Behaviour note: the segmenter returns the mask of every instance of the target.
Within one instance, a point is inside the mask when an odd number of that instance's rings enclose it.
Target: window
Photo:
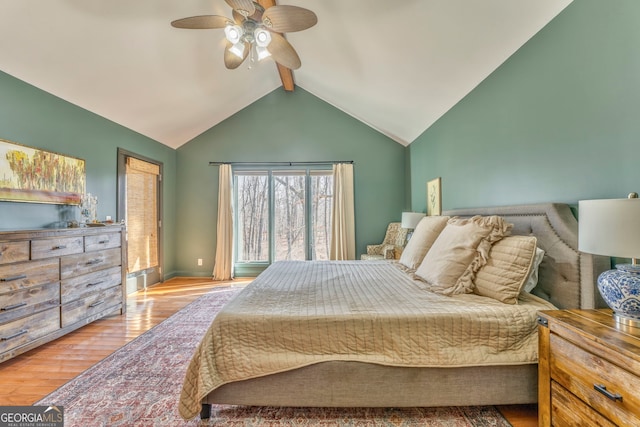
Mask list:
[[[244,274],[250,275],[259,271],[254,268],[263,269],[273,261],[288,260],[327,260],[329,256],[333,181],[332,170],[319,168],[313,169],[286,169],[279,168],[258,170],[234,170],[234,179],[236,256],[235,275],[240,277]]]

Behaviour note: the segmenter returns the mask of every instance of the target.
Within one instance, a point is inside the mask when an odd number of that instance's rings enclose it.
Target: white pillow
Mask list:
[[[424,257],[446,225],[449,218],[448,216],[425,216],[417,225],[414,232],[403,251],[400,258],[399,262],[409,269],[415,270],[423,261]]]
[[[492,244],[509,234],[513,225],[506,222],[503,218],[496,216],[483,217],[475,216],[467,219],[451,218],[432,246],[429,250],[415,273],[418,278],[426,282],[429,290],[444,295],[451,295],[471,292],[473,288],[473,281],[475,273],[485,264]]]
[[[537,284],[538,280],[538,270],[541,263],[544,257],[545,251],[537,247],[536,252],[530,272],[528,277],[522,289],[527,292],[531,292]]]

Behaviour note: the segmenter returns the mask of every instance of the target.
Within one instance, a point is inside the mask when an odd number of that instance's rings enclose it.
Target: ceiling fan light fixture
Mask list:
[[[263,28],[257,28],[254,33],[254,38],[256,43],[259,47],[266,48],[270,43],[272,38],[270,32],[266,30]]]
[[[229,48],[229,52],[230,52],[240,58],[244,58],[244,55],[245,45],[243,42],[239,42],[234,44]]]
[[[256,49],[257,57],[259,61],[260,61],[271,56],[271,53],[266,49],[268,48],[258,45],[257,44]]]
[[[225,27],[225,35],[228,41],[234,44],[234,45],[239,43],[244,33],[243,28],[238,25],[229,25]]]

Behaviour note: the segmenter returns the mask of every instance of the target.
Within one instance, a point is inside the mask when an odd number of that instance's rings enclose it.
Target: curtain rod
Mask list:
[[[347,161],[324,161],[302,162],[218,162],[210,161],[208,165],[221,165],[225,164],[234,165],[246,165],[253,166],[268,165],[287,166],[308,165],[329,164],[340,163],[344,163],[353,164],[354,162],[352,159]]]

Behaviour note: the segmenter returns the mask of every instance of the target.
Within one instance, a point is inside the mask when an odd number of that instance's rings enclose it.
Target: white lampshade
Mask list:
[[[236,44],[240,42],[244,33],[243,28],[237,25],[227,25],[224,30],[227,40],[233,44]]]
[[[637,264],[636,258],[640,258],[640,199],[636,198],[626,199],[588,200],[579,202],[579,250],[584,252],[615,257],[632,258],[633,264],[617,264],[615,270],[609,270],[600,274],[597,281],[598,289],[606,303],[613,311],[613,317],[617,326],[640,328],[640,268]]]
[[[407,229],[415,229],[418,224],[425,215],[424,213],[410,212],[403,212],[402,214],[401,227]]]
[[[583,252],[614,257],[631,258],[640,258],[640,199],[636,198],[618,199],[588,200],[579,201],[579,250]]]

